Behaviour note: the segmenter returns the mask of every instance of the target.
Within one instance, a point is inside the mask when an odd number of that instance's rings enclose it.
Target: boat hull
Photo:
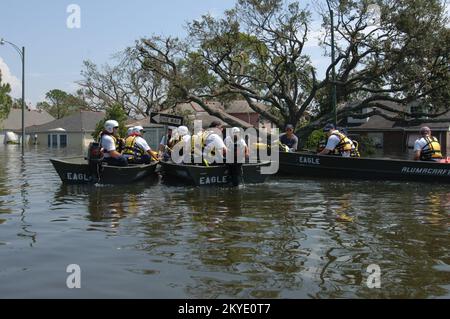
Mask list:
[[[131,165],[126,167],[122,167],[103,165],[98,168],[91,169],[86,160],[82,158],[71,158],[67,159],[50,159],[50,160],[62,181],[63,183],[70,184],[89,184],[93,183],[108,184],[127,184],[142,180],[154,174],[158,162],[144,165]]]
[[[225,165],[209,166],[176,164],[171,162],[160,162],[164,176],[164,178],[170,181],[180,182],[193,185],[200,186],[223,185],[232,185],[232,177],[229,167]],[[261,174],[261,168],[270,164],[268,161],[264,163],[246,164],[242,164],[242,178],[241,182],[245,184],[264,183],[269,175]]]
[[[389,159],[365,158],[347,158],[336,156],[326,156],[304,153],[279,153],[279,173],[284,174],[303,176],[329,177],[379,180],[401,180],[410,181],[450,183],[450,165],[445,163]]]

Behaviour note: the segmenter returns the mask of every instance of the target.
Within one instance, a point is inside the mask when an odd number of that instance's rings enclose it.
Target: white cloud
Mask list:
[[[2,76],[2,83],[9,83],[11,87],[11,96],[15,97],[19,97],[21,92],[21,83],[19,79],[15,76],[12,74],[8,66],[0,56],[0,68]]]

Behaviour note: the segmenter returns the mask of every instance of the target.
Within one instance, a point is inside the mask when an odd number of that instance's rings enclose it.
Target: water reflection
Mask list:
[[[130,186],[98,185],[69,185],[61,184],[58,190],[55,194],[53,204],[55,208],[62,206],[72,205],[81,201],[85,203],[87,213],[86,217],[91,223],[86,230],[90,231],[94,231],[98,230],[110,233],[117,233],[116,229],[120,226],[120,220],[129,217],[135,217],[140,213],[143,206],[141,198],[147,187],[151,187],[157,183],[157,181],[149,181]],[[56,219],[52,221],[61,221],[61,219]]]
[[[48,157],[62,157],[66,151],[28,151],[21,165],[20,150],[10,149],[0,154],[0,295],[21,297],[28,291],[34,291],[34,296],[60,296],[60,277],[54,276],[69,263],[80,261],[92,275],[89,279],[90,289],[83,290],[80,297],[101,297],[116,290],[114,297],[245,298],[262,298],[431,297],[449,296],[450,275],[449,230],[450,192],[440,185],[424,185],[416,183],[374,182],[329,179],[310,179],[274,178],[264,185],[247,185],[237,188],[169,186],[157,182],[123,186],[63,185],[48,161]],[[367,266],[376,263],[382,268],[381,289],[370,289],[366,287]],[[23,269],[33,269],[34,280],[23,280],[27,274]],[[343,214],[353,217],[353,221],[342,221],[335,217]]]

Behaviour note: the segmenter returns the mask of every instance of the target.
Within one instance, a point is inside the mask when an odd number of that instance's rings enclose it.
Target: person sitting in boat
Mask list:
[[[141,126],[135,126],[132,131],[132,133],[125,141],[125,148],[123,154],[127,160],[131,164],[148,164],[153,160],[151,159],[157,160],[152,150],[146,141],[142,136],[144,132],[144,128]]]
[[[133,131],[134,127],[132,126],[131,128],[130,126],[127,130],[127,137],[129,137],[129,136],[133,135]]]
[[[291,124],[287,124],[285,129],[285,133],[281,134],[279,138],[280,144],[280,151],[293,152],[297,151],[298,145],[298,138],[294,133],[294,126]]]
[[[223,128],[222,124],[218,121],[213,121],[210,125],[208,129],[204,132],[202,140],[204,141],[203,158],[207,165],[214,163],[218,164],[223,163],[223,160],[227,152],[227,148],[223,140],[223,133],[222,135]]]
[[[233,127],[231,130],[231,136],[229,135],[225,138],[224,143],[227,148],[233,156],[233,163],[244,163],[246,158],[247,160],[249,156],[249,149],[245,140],[241,136],[241,130],[237,127]]]
[[[443,157],[441,151],[441,147],[436,137],[432,137],[430,127],[425,126],[420,129],[420,133],[422,137],[416,140],[414,146],[414,160],[429,161],[440,161]]]
[[[103,161],[109,165],[116,166],[128,166],[128,161],[120,152],[121,147],[120,142],[121,140],[118,134],[119,123],[114,120],[107,120],[104,125],[104,129],[101,133],[99,139],[100,146],[102,150],[103,154]]]
[[[175,129],[175,127],[169,126],[167,130],[167,134],[162,137],[159,146],[159,157],[160,159],[164,159],[166,162],[170,157],[170,155],[168,151],[167,152],[168,143],[171,139],[172,137],[173,129]]]
[[[176,131],[176,134],[171,137],[173,138],[169,141],[169,145],[171,150],[172,160],[177,163],[185,162],[186,163],[190,163],[191,137],[188,127],[184,126],[179,126]],[[176,156],[176,158],[173,157]]]
[[[329,123],[325,126],[323,130],[327,136],[327,142],[324,149],[317,155],[339,155],[345,157],[359,157],[359,153],[355,145],[352,140],[335,128],[334,124]]]

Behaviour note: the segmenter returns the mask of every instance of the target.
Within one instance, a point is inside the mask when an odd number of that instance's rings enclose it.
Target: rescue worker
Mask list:
[[[280,144],[281,144],[280,151],[293,152],[297,151],[298,145],[298,138],[294,133],[294,126],[291,124],[287,124],[285,129],[285,133],[281,134],[279,138]]]
[[[202,140],[204,141],[203,159],[209,164],[214,162],[217,164],[223,163],[223,159],[226,155],[227,151],[227,147],[225,145],[223,141],[223,133],[222,135],[223,128],[222,124],[218,121],[213,121],[210,125],[208,129],[204,132]]]
[[[414,160],[429,161],[438,161],[443,158],[441,151],[441,147],[436,137],[432,137],[430,127],[425,126],[420,129],[420,133],[422,137],[416,140],[414,146]]]
[[[224,143],[227,148],[233,155],[233,162],[236,163],[238,162],[241,163],[245,162],[245,159],[248,159],[249,155],[249,149],[246,142],[241,136],[241,130],[237,127],[233,127],[231,130],[231,137],[230,135],[225,138]]]
[[[131,136],[133,133],[133,131],[134,127],[129,127],[127,130],[127,137]]]
[[[172,137],[173,129],[176,127],[169,126],[167,129],[167,134],[162,137],[159,146],[159,157],[160,159],[164,159],[166,161],[170,158],[170,154],[171,153],[167,152],[168,143]]]
[[[227,165],[229,169],[233,186],[239,185],[243,180],[243,173],[242,166],[249,157],[249,150],[247,145],[245,141],[241,136],[241,130],[237,127],[233,127],[231,130],[231,136],[229,135],[225,138],[224,143],[228,150],[227,155]]]
[[[172,160],[176,163],[180,163],[182,162],[187,163],[191,163],[191,153],[190,155],[191,147],[191,136],[189,130],[186,126],[179,126],[176,131],[176,134],[172,136],[172,138],[169,144],[169,148],[170,146]]]
[[[142,136],[144,131],[143,126],[136,126],[133,128],[132,135],[128,136],[125,142],[125,148],[123,154],[128,159],[128,163],[137,164],[149,164],[152,159],[157,160],[151,149],[148,144]]]
[[[119,123],[114,120],[107,120],[104,125],[104,129],[101,133],[99,137],[99,142],[102,149],[103,155],[103,161],[109,165],[116,166],[127,166],[128,164],[127,159],[120,153],[121,145],[120,146],[121,140],[118,134]]]
[[[339,155],[343,157],[360,157],[359,153],[352,140],[350,139],[344,134],[338,131],[333,124],[330,123],[325,126],[323,130],[327,136],[327,142],[324,149],[317,154],[320,155]]]

